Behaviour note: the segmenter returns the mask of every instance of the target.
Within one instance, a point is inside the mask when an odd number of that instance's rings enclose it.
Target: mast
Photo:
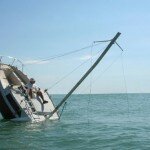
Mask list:
[[[70,96],[77,88],[84,80],[93,70],[98,64],[102,59],[111,47],[115,42],[117,39],[121,34],[119,31],[115,36],[110,42],[103,52],[91,67],[82,77],[75,85],[69,92],[61,101],[52,112],[51,112],[49,117],[51,117],[62,105]]]

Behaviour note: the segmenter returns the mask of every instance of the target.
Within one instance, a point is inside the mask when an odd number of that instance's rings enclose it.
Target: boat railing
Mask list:
[[[23,73],[24,63],[22,61],[16,58],[9,56],[4,56],[0,55],[0,67],[1,69],[1,65],[4,64],[17,67],[18,68],[22,70]]]

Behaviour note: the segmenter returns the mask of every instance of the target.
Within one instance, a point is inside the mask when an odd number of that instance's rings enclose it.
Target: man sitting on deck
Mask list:
[[[38,96],[43,100],[43,104],[48,103],[48,101],[45,101],[42,93],[40,90],[40,88],[37,89],[36,85],[35,87],[34,85],[36,81],[32,78],[31,78],[27,84],[25,86],[26,89],[28,94],[32,99],[33,97],[33,93],[34,91],[37,95]]]

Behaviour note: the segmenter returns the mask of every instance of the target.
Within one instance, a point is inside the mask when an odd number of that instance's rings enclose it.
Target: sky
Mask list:
[[[103,43],[83,51],[63,57],[40,63],[32,64],[28,64],[36,60],[46,59],[54,56],[76,50],[91,45],[93,41],[102,40],[108,40],[113,38],[117,32],[121,32],[121,35],[117,41],[124,50],[123,54],[121,51],[115,44],[94,71],[83,83],[76,91],[75,93],[119,93],[150,93],[150,58],[149,60],[150,52],[150,10],[149,8],[150,4],[149,0],[100,0],[36,0],[26,0],[22,1],[18,0],[0,0],[0,55],[11,56],[19,59],[25,63],[24,72],[30,77],[34,77],[39,85],[44,88],[55,86],[49,90],[50,93],[67,93],[86,71],[97,58],[96,54],[104,48],[109,43]],[[90,61],[76,70],[76,68],[92,56],[94,57]],[[66,77],[65,76],[75,69],[75,71],[70,75]],[[65,79],[56,85],[55,84],[64,77]]]

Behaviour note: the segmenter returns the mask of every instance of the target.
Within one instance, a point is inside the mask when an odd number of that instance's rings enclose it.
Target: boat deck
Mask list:
[[[51,100],[48,96],[46,92],[45,94],[43,90],[42,92],[44,97],[44,100],[48,101],[48,103],[43,104],[42,100],[39,97],[35,96],[35,98],[29,99],[28,100],[29,107],[31,107],[35,109],[34,114],[41,115],[45,115],[45,116],[50,114],[50,111],[51,113],[54,109],[55,108],[54,105]],[[19,87],[13,87],[12,92],[12,93],[14,97],[18,102],[23,109],[27,106],[25,106],[26,104],[24,94],[22,93],[21,92],[18,88]],[[55,120],[59,118],[57,113],[53,114],[50,118],[50,120]]]
[[[25,86],[29,80],[27,76],[22,72],[15,67],[9,66],[10,65],[1,64],[0,69],[0,89],[5,101],[9,108],[12,112],[15,117],[13,120],[17,120],[18,119],[23,120],[26,118],[28,118],[32,120],[37,120],[42,121],[48,118],[51,120],[54,120],[59,119],[58,113],[57,112],[50,116],[50,114],[55,108],[50,96],[49,97],[48,93],[41,89],[42,95],[43,93],[44,100],[48,101],[48,103],[43,104],[43,103],[42,99],[35,94],[32,95],[34,95],[32,99],[26,94],[18,87],[23,86]]]

